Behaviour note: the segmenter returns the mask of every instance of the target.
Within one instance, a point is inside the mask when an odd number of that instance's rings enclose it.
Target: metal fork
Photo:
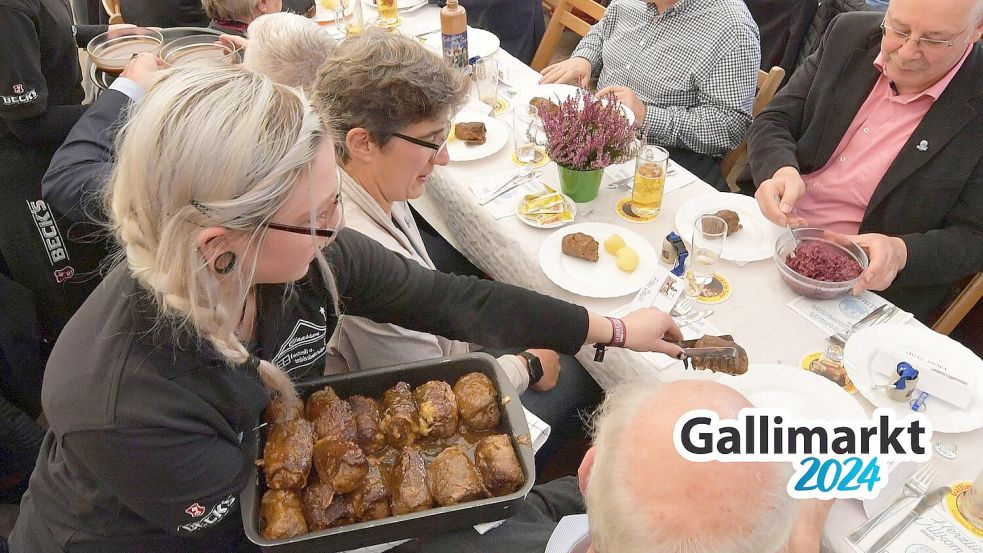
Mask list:
[[[846,538],[852,543],[857,544],[875,527],[898,510],[897,509],[905,500],[923,496],[926,492],[937,473],[938,469],[925,465],[914,474],[905,482],[902,495],[872,518],[859,527]]]

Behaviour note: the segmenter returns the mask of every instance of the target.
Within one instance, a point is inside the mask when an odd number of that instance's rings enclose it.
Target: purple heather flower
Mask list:
[[[544,113],[542,117],[547,139],[546,151],[550,158],[561,166],[576,170],[594,170],[625,161],[635,154],[637,148],[633,130],[621,108],[621,102],[611,93],[599,99],[581,88],[578,93],[561,102],[558,110],[554,113]]]

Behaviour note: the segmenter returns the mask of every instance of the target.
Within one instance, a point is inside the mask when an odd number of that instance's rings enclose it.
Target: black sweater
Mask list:
[[[102,283],[64,330],[50,358],[44,382],[43,403],[50,425],[12,541],[13,551],[211,551],[237,550],[245,545],[237,500],[249,462],[240,447],[241,435],[257,425],[268,396],[255,372],[244,367],[228,367],[209,346],[188,335],[174,336],[166,325],[155,327],[147,295],[123,268],[117,268]],[[586,340],[588,317],[584,308],[503,284],[428,271],[352,230],[345,230],[327,251],[345,312],[451,338],[494,346],[546,347],[573,354]],[[298,380],[318,376],[323,365],[326,342],[338,322],[316,264],[306,279],[293,286],[267,285],[258,286],[258,357],[274,360]]]

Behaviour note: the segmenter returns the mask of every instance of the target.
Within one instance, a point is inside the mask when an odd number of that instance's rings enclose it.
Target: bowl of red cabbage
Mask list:
[[[783,232],[776,240],[774,257],[778,270],[786,284],[797,294],[814,299],[832,299],[849,293],[858,281],[860,274],[868,267],[868,257],[862,248],[840,235],[816,228],[793,229],[795,239],[787,232]]]

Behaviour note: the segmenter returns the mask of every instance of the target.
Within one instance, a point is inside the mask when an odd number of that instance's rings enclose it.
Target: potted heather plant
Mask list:
[[[579,203],[591,201],[597,196],[604,168],[610,165],[628,160],[636,153],[637,145],[631,125],[622,110],[620,101],[612,94],[599,99],[583,90],[561,102],[558,110],[541,115],[547,140],[546,153],[557,165],[563,193]]]

